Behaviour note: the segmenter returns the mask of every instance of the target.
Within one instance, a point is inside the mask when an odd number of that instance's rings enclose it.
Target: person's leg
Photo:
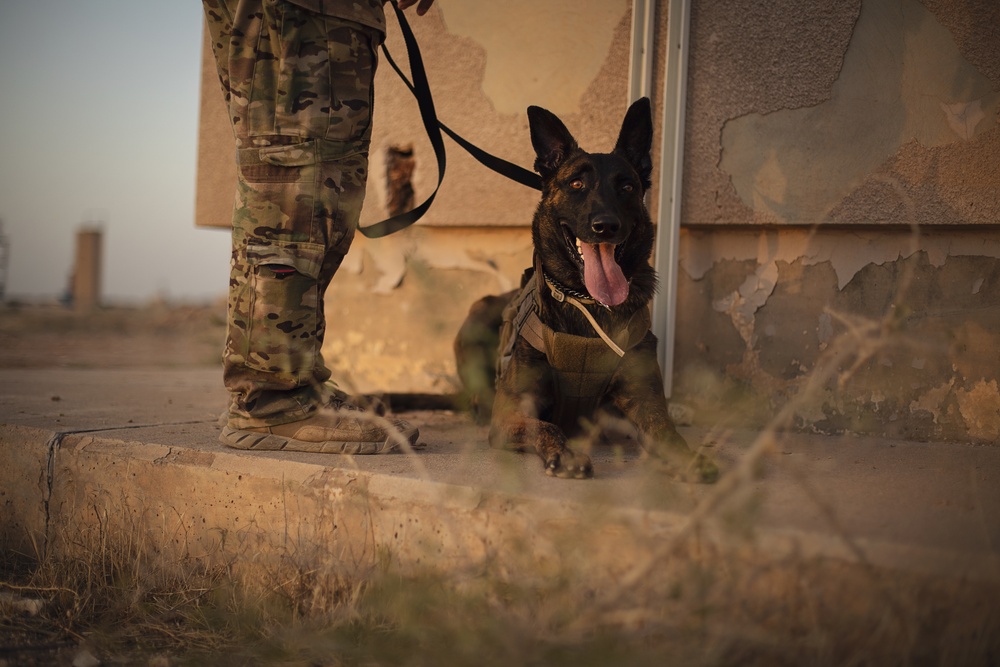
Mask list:
[[[371,414],[322,408],[329,395],[323,386],[330,377],[321,355],[324,332],[323,295],[352,242],[364,197],[371,112],[371,90],[378,33],[363,26],[312,13],[279,0],[204,0],[206,16],[236,138],[239,181],[233,220],[233,245],[228,308],[228,333],[224,359],[224,379],[231,396],[228,424],[222,435],[226,444],[242,448],[361,452],[381,451],[398,438],[391,424]],[[417,432],[398,420],[395,425],[413,442]]]

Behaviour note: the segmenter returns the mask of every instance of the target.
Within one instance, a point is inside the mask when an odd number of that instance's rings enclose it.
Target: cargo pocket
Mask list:
[[[256,230],[264,228],[283,234],[282,241],[313,241],[319,170],[319,149],[315,140],[290,145],[240,149],[238,153],[240,184],[240,201],[233,221],[248,237],[259,236]]]
[[[230,344],[240,350],[247,366],[254,369],[274,374],[279,382],[309,382],[320,358],[319,277],[324,248],[314,244],[252,244],[247,246],[247,263],[250,269],[244,341],[231,337]]]

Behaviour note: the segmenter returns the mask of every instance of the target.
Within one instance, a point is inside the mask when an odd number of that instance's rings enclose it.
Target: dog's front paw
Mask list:
[[[644,435],[640,441],[645,451],[649,454],[654,466],[662,473],[678,481],[690,483],[714,483],[719,477],[719,468],[711,457],[701,452],[693,451],[684,438],[673,428],[655,437]]]
[[[661,451],[655,460],[658,461],[659,468],[662,473],[678,481],[689,483],[699,483],[710,484],[716,482],[719,476],[719,468],[711,458],[701,453],[694,453],[689,451],[675,451],[665,453]]]
[[[576,453],[569,449],[564,449],[550,454],[545,461],[545,471],[547,475],[562,478],[584,479],[593,477],[593,468],[590,458],[585,454]]]

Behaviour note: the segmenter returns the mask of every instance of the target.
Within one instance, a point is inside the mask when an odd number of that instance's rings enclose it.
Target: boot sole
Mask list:
[[[273,434],[235,429],[225,425],[219,437],[220,442],[231,448],[252,451],[295,451],[317,453],[351,455],[369,455],[387,453],[397,448],[397,442],[389,436],[383,441],[327,441],[315,442],[299,440]],[[411,445],[415,443],[420,433],[412,427],[400,433]]]

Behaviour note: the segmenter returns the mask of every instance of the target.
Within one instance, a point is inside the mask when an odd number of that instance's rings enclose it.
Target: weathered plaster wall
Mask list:
[[[620,25],[629,10],[629,0],[551,0],[541,3],[536,0],[507,0],[502,3],[471,3],[464,0],[438,0],[448,34],[470,38],[485,59],[481,91],[498,113],[522,117],[528,104],[542,106],[559,115],[580,115],[584,110],[582,105],[591,85],[605,67]],[[622,58],[620,50],[615,49],[616,59]]]
[[[695,424],[722,427],[761,427],[801,391],[820,360],[847,330],[845,321],[890,323],[875,355],[849,374],[846,367],[799,411],[795,427],[813,431],[866,433],[921,440],[1000,441],[1000,247],[1000,229],[925,230],[915,235],[909,229],[730,229],[686,229],[681,234],[674,401],[687,406]],[[338,292],[327,304],[331,327],[339,334],[329,339],[324,352],[337,377],[357,391],[452,391],[457,386],[451,344],[469,305],[483,294],[502,292],[514,283],[530,259],[530,239],[526,229],[424,229],[409,231],[387,243],[361,240],[338,278]]]
[[[812,231],[775,229],[718,232],[692,231],[682,235],[676,359],[677,385],[674,399],[693,407],[696,420],[710,425],[761,426],[804,387],[822,355],[831,353],[840,336],[850,335],[848,323],[883,323],[873,356],[854,370],[845,365],[797,414],[797,426],[827,432],[860,432],[915,439],[970,439],[987,442],[1000,441],[1000,357],[995,353],[1000,343],[1000,230],[926,231],[915,236],[907,230]]]
[[[772,3],[695,2],[693,6],[684,217],[688,224],[912,224],[990,224],[1000,219],[1000,193],[993,157],[1000,148],[1000,36],[1000,4],[992,2],[937,2],[925,5],[917,0],[846,0],[806,3],[785,0]]]
[[[1000,260],[1000,162],[1000,3],[986,1],[853,0],[807,3],[789,0],[765,3],[697,1],[693,3],[677,333],[675,399],[691,406],[694,418],[708,424],[763,425],[800,393],[851,327],[882,324],[868,342],[873,355],[856,366],[846,364],[799,406],[795,425],[826,432],[852,431],[920,439],[1000,440],[1000,365],[994,352],[1000,344],[1000,303],[996,283]]]

